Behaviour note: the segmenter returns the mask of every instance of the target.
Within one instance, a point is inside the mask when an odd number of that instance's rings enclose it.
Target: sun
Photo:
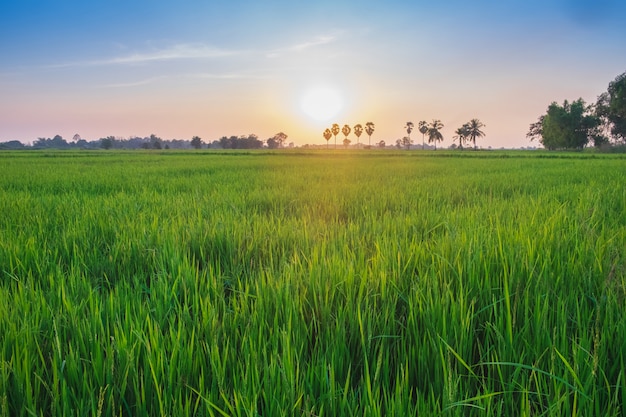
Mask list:
[[[304,113],[315,121],[322,122],[328,121],[339,113],[343,108],[343,100],[340,94],[335,90],[329,87],[323,86],[316,86],[318,87],[313,87],[306,91],[301,98],[301,108]]]

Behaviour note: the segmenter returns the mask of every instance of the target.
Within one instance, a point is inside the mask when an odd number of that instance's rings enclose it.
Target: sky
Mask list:
[[[485,123],[485,136],[476,143],[485,148],[538,146],[526,138],[529,125],[545,112],[550,103],[581,98],[592,104],[618,75],[626,71],[626,2],[620,0],[440,0],[416,1],[268,0],[261,1],[63,0],[19,0],[0,3],[0,142],[15,140],[30,144],[38,138],[59,135],[70,141],[76,133],[88,141],[108,136],[126,137],[156,135],[164,139],[189,139],[198,135],[207,143],[224,136],[256,134],[263,140],[283,131],[295,145],[326,144],[321,132],[332,125],[375,123],[372,144],[384,139],[389,144],[406,135],[405,122],[442,120],[443,147],[452,144],[455,129],[474,117]],[[421,135],[415,130],[410,137],[420,145]]]

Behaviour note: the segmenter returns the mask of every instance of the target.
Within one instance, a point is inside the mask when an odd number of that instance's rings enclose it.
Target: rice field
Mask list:
[[[622,416],[626,408],[626,161],[620,156],[529,152],[265,152],[14,152],[0,153],[0,416],[553,416]]]

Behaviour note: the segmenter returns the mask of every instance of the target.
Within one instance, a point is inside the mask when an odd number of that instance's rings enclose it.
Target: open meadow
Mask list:
[[[626,159],[622,156],[577,153],[341,151],[264,152],[166,151],[104,152],[0,152],[0,416],[459,416],[620,416],[626,411]]]

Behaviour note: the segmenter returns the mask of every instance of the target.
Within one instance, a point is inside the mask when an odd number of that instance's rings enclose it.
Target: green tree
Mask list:
[[[425,135],[428,131],[428,125],[426,121],[420,121],[418,124],[418,129],[423,136],[423,138],[422,151],[425,147]]]
[[[225,136],[224,136],[220,138],[218,142],[220,147],[223,149],[231,149],[235,148],[235,143],[237,138],[234,136],[229,137]]]
[[[467,125],[467,139],[473,143],[474,149],[476,149],[476,139],[481,138],[485,136],[484,131],[480,130],[486,126],[478,119],[472,119]]]
[[[337,136],[340,132],[340,128],[338,124],[333,124],[331,128],[331,131],[334,137],[335,143],[335,150],[337,145],[337,140],[336,138]]]
[[[373,122],[368,122],[366,123],[365,132],[367,133],[368,137],[368,146],[371,146],[371,136],[374,132],[375,130],[375,126]]]
[[[599,96],[596,105],[596,114],[602,121],[610,132],[613,137],[626,143],[626,72],[616,77],[614,81],[610,82],[607,91]]]
[[[435,146],[435,151],[437,147],[437,142],[443,141],[443,136],[440,131],[444,126],[442,122],[438,119],[434,119],[428,127],[428,131],[427,133],[429,137],[429,144],[434,142]]]
[[[112,136],[108,136],[108,137],[100,139],[100,147],[106,150],[108,150],[112,148],[115,141],[115,138]]]
[[[161,145],[163,144],[162,139],[154,134],[151,134],[150,136],[150,140],[151,148],[160,150],[163,146]]]
[[[190,143],[192,147],[196,149],[200,149],[202,147],[203,143],[202,139],[201,138],[197,136],[193,136]]]
[[[539,130],[536,125],[531,125],[531,131],[527,135],[533,137],[537,135],[538,131],[541,131],[540,143],[546,148],[550,150],[561,149],[582,149],[597,134],[600,120],[591,107],[586,105],[583,99],[581,98],[571,103],[565,100],[562,106],[554,102],[550,104],[545,115],[541,119],[541,127]]]
[[[63,137],[57,134],[52,139],[48,138],[38,138],[33,144],[33,148],[52,148],[59,149],[68,148],[69,145]]]
[[[257,135],[253,134],[243,135],[236,139],[236,147],[239,149],[259,149],[263,147],[263,141],[259,140]]]
[[[323,132],[323,136],[327,142],[327,149],[328,147],[328,143],[330,139],[332,136],[332,132],[328,128]]]

